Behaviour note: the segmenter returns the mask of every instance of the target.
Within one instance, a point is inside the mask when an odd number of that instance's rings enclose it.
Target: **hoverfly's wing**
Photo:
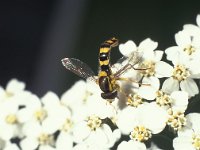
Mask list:
[[[96,82],[95,75],[91,68],[85,63],[77,59],[73,58],[65,58],[61,60],[62,63],[65,68],[79,76],[86,79],[92,80],[92,81]]]
[[[134,51],[129,57],[125,56],[124,56],[117,61],[112,67],[114,71],[114,76],[118,77],[119,76],[125,72],[126,72],[127,69],[130,69],[131,65],[133,69],[134,65],[135,65],[142,61],[143,52],[142,54],[142,52]]]
[[[131,56],[126,59],[128,59],[128,63],[132,65],[138,64],[138,63],[142,61],[143,52],[142,54],[142,52],[134,51]]]

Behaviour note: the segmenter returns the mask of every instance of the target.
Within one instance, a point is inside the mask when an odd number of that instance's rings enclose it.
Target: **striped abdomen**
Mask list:
[[[103,92],[101,95],[104,99],[108,98],[109,99],[114,99],[112,98],[116,97],[117,93],[115,86],[113,80],[114,82],[114,80],[110,64],[110,54],[111,48],[118,45],[118,40],[116,38],[112,38],[112,39],[106,41],[102,44],[101,45],[99,53],[99,66],[100,70],[99,71],[98,80],[100,88]]]
[[[113,39],[108,40],[101,44],[99,54],[99,64],[100,68],[99,73],[99,77],[102,76],[108,76],[112,74],[111,68],[110,65],[110,54],[111,48],[118,45],[118,40],[115,38],[111,38]]]

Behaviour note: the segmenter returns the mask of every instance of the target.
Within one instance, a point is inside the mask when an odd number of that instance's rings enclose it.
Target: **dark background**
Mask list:
[[[159,42],[159,49],[163,50],[170,46],[175,45],[174,35],[177,31],[181,30],[184,24],[189,23],[196,24],[196,17],[200,10],[200,0],[192,1],[144,1],[126,0],[122,1],[112,0],[101,0],[97,1],[87,0],[20,0],[9,0],[7,1],[0,1],[0,85],[5,87],[6,83],[12,78],[16,78],[26,83],[28,89],[40,96],[44,95],[49,90],[56,92],[59,96],[71,86],[74,82],[80,78],[65,70],[60,61],[63,57],[75,57],[87,63],[95,72],[97,69],[98,50],[101,43],[109,38],[114,36],[118,38],[121,42],[125,42],[130,39],[134,40],[137,44],[141,41],[148,37]],[[112,53],[112,59],[117,60],[120,56],[118,51]]]

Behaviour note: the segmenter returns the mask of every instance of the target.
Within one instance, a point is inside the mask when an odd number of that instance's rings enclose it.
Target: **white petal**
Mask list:
[[[184,47],[190,44],[191,44],[191,39],[187,32],[186,33],[183,29],[183,31],[179,31],[179,32],[175,34],[175,39],[178,46]]]
[[[120,44],[119,46],[119,50],[121,53],[123,55],[128,57],[129,55],[135,51],[136,51],[137,48],[136,45],[133,41],[130,40],[128,41],[124,44]]]
[[[156,92],[157,90],[151,86],[141,86],[139,89],[137,94],[143,98],[148,100],[152,100],[155,99],[156,95]]]
[[[101,118],[102,119],[106,119],[104,118],[109,117],[113,116],[114,111],[115,111],[113,107],[113,106],[108,103],[107,102],[107,101],[101,98],[100,95],[95,95],[97,94],[93,95],[89,97],[87,103],[88,101],[87,111],[89,115],[93,115],[94,114]]]
[[[182,90],[188,92],[189,96],[193,96],[199,93],[199,90],[197,85],[193,79],[189,78],[188,78],[185,80],[180,82],[181,91]]]
[[[174,91],[173,93],[172,91],[171,97],[173,101],[172,102],[172,107],[176,109],[177,111],[177,109],[180,110],[185,111],[186,107],[187,109],[188,101],[188,93],[183,91]]]
[[[187,24],[183,26],[184,30],[188,32],[188,34],[189,34],[193,36],[195,36],[200,34],[200,28],[198,26],[191,24]]]
[[[192,129],[191,124],[189,121],[190,120],[186,120],[186,126],[182,128],[182,129],[178,131],[178,136],[181,137],[186,137],[192,139],[192,135],[194,134],[194,130]],[[188,119],[187,117],[186,115],[186,119]]]
[[[128,141],[122,141],[118,146],[117,150],[146,150],[146,148],[145,144],[137,141],[129,140],[131,141],[126,142]]]
[[[163,77],[170,77],[172,75],[173,67],[167,63],[163,61],[160,61],[155,64],[156,77],[160,78]]]
[[[54,107],[56,105],[60,104],[59,97],[53,92],[50,91],[46,93],[41,99],[42,103],[47,107]]]
[[[134,126],[137,122],[135,121],[136,109],[132,107],[128,107],[124,108],[118,115],[118,118],[116,123],[119,129],[121,130],[122,134],[126,134],[128,135],[132,130]],[[133,119],[130,119],[131,118]]]
[[[56,143],[56,146],[57,150],[62,150],[67,149],[65,150],[70,149],[68,150],[72,149],[73,143],[72,137],[69,133],[63,132],[61,132],[58,136]]]
[[[143,98],[148,100],[152,100],[155,99],[156,95],[156,91],[158,90],[156,90],[151,87],[144,87],[144,86],[140,88],[139,87],[138,94],[139,95]]]
[[[25,83],[21,82],[16,79],[13,79],[9,81],[6,87],[6,91],[13,93],[18,93],[19,91],[23,91],[25,87]]]
[[[1,128],[4,130],[0,131],[0,134],[1,138],[7,141],[8,141],[15,136],[15,131],[18,129],[15,125],[11,126],[13,125],[3,124],[2,123]]]
[[[200,134],[200,114],[198,113],[189,113],[186,117],[189,122],[191,123],[190,126],[192,129],[196,134]]]
[[[58,150],[49,145],[40,145],[39,149],[37,150]]]
[[[195,150],[195,149],[192,144],[191,139],[189,139],[185,137],[178,137],[174,139],[173,142],[173,146],[175,150]]]
[[[113,139],[112,131],[108,125],[107,124],[103,124],[102,127],[96,129],[96,131],[91,132],[91,133],[87,139],[88,144],[93,145],[97,145],[95,146],[100,147],[104,148],[102,147],[108,148],[113,146],[115,141],[113,141],[112,137]]]
[[[39,123],[34,121],[29,121],[31,122],[26,122],[28,123],[24,124],[23,128],[23,132],[25,135],[33,137],[37,137],[42,131],[42,127]]]
[[[71,108],[78,106],[76,105],[81,105],[79,104],[83,102],[82,101],[84,98],[86,94],[86,82],[84,80],[80,80],[78,81],[68,90],[61,96],[61,102],[67,105],[68,106],[73,107]],[[80,92],[77,92],[78,91]]]
[[[20,143],[21,148],[24,150],[35,150],[37,147],[39,143],[38,142],[36,138],[27,138],[23,139]]]
[[[81,123],[77,123],[74,128],[73,133],[74,137],[74,141],[77,143],[80,143],[87,139],[87,138],[91,132],[91,131],[87,125],[86,126],[86,122],[79,122]]]
[[[181,48],[177,46],[173,46],[168,48],[165,50],[166,56],[167,54],[167,59],[173,62],[174,60],[175,62],[177,58],[178,59],[180,54]]]
[[[151,100],[155,99],[156,95],[156,91],[159,89],[160,83],[158,78],[157,77],[153,77],[154,76],[150,77],[147,77],[149,78],[145,77],[143,78],[142,83],[146,84],[150,84],[148,85],[142,85],[140,88],[139,86],[138,93],[142,98],[148,99],[146,100]]]
[[[116,141],[120,139],[121,137],[121,133],[119,129],[115,129],[113,132],[113,136],[115,137]]]
[[[17,144],[12,143],[8,142],[10,143],[6,143],[6,145],[4,149],[5,150],[20,150],[18,146],[17,145]]]
[[[192,78],[194,76],[199,77],[200,71],[200,66],[199,68],[200,60],[199,62],[200,58],[198,61],[198,59],[196,60],[188,61],[187,69],[188,68],[189,68],[191,75],[190,77]]]
[[[154,59],[156,62],[161,60],[164,52],[160,50],[156,50],[155,52],[154,50]]]
[[[157,90],[159,89],[160,83],[159,79],[156,77],[153,76],[149,77],[144,77],[142,81],[142,83],[147,84],[148,84],[152,87]],[[144,84],[143,86],[145,86]]]
[[[167,112],[156,104],[152,102],[153,103],[149,103],[141,105],[137,108],[137,114],[136,119],[140,121],[140,124],[144,125],[146,128],[150,129],[153,134],[156,134],[160,132],[165,128],[167,119]]]
[[[200,27],[200,15],[198,13],[196,20],[198,26]]]
[[[158,45],[158,42],[155,42],[149,38],[148,38],[144,40],[139,44],[138,48],[140,52],[141,51],[145,53],[145,51],[152,51],[156,49]]]
[[[162,91],[166,92],[167,93],[172,93],[174,91],[178,91],[179,89],[179,82],[171,77],[167,79],[166,79],[163,84],[162,87]]]

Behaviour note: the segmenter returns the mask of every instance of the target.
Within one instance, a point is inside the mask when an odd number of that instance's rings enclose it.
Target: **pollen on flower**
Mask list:
[[[174,111],[171,109],[168,110],[169,117],[167,123],[167,124],[173,128],[173,129],[177,131],[178,130],[180,130],[184,125],[185,127],[186,122],[186,118],[185,117],[184,112],[180,111]]]
[[[47,116],[47,111],[45,109],[41,108],[42,109],[37,110],[34,114],[35,119],[40,122],[44,120]]]
[[[5,119],[6,123],[11,124],[15,124],[19,121],[18,120],[15,114],[10,114],[8,115],[7,115]]]
[[[130,94],[128,97],[126,104],[133,107],[137,107],[143,103],[142,98],[143,97],[141,97],[137,94],[132,95],[134,94]]]
[[[140,71],[141,74],[146,77],[154,76],[155,74],[155,62],[151,61],[146,61],[142,62],[142,64],[140,66],[140,68],[144,69]]]
[[[87,126],[93,131],[94,131],[101,126],[102,122],[102,121],[98,116],[94,115],[90,116],[87,118]]]
[[[196,49],[191,45],[186,46],[183,50],[185,52],[189,55],[190,55],[196,51]]]
[[[40,145],[53,145],[54,141],[54,139],[53,135],[47,134],[45,133],[41,133],[38,137],[39,138],[37,138]]]
[[[200,150],[200,134],[193,134],[192,137],[192,144],[196,150]]]
[[[156,103],[160,106],[169,106],[170,105],[172,101],[169,95],[166,94],[162,91],[160,90],[156,92]]]
[[[146,141],[152,137],[152,134],[150,130],[143,126],[139,126],[135,127],[131,133],[130,138],[136,141],[138,141],[142,142]]]
[[[180,81],[187,79],[190,75],[190,73],[188,69],[183,65],[177,65],[176,67],[175,65],[173,72],[173,76],[172,77],[177,80]]]
[[[67,118],[62,126],[60,130],[64,131],[65,132],[69,132],[73,125],[73,123],[71,119]]]

